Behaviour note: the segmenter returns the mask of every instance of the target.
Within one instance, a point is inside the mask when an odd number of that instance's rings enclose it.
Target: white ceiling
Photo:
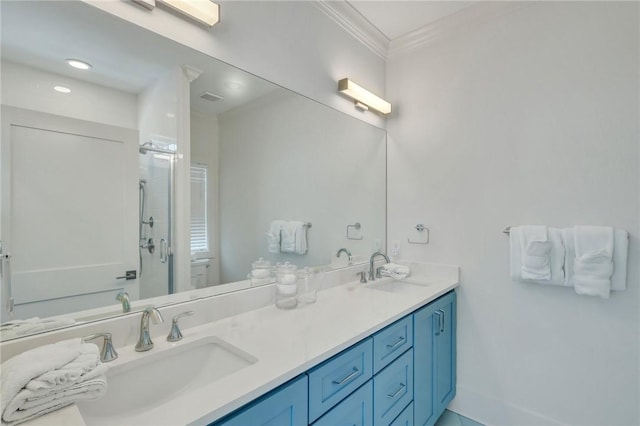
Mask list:
[[[436,21],[459,11],[475,3],[472,1],[457,1],[453,0],[447,1],[411,1],[397,0],[377,1],[351,0],[347,2],[391,41],[426,26]]]

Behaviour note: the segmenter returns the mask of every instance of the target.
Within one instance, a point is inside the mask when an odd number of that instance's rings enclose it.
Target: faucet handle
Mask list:
[[[100,355],[101,362],[109,362],[114,360],[118,358],[118,355],[112,343],[112,334],[108,332],[98,333],[86,336],[82,338],[83,343],[84,342],[98,338],[102,337],[104,339],[103,344]]]
[[[355,274],[357,277],[359,274],[360,279],[360,283],[367,283],[366,275],[366,271],[360,271]]]
[[[172,326],[169,334],[167,337],[167,341],[171,342],[175,342],[181,340],[183,336],[180,329],[178,325],[178,320],[185,316],[189,316],[194,315],[194,311],[186,311],[175,315],[172,319]]]

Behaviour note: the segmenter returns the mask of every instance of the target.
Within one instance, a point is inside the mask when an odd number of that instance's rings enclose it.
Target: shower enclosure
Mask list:
[[[172,245],[173,240],[174,182],[174,176],[176,155],[171,145],[154,142],[146,142],[139,147],[140,178],[139,183],[139,259],[140,299],[175,293]]]

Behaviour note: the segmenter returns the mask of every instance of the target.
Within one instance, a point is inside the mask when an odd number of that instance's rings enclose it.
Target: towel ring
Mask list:
[[[418,241],[413,241],[409,238],[407,238],[408,243],[412,244],[425,245],[429,244],[430,240],[430,232],[428,227],[426,227],[422,224],[417,224],[415,227],[416,231],[420,232],[424,232],[426,229],[426,241],[422,242]]]
[[[360,230],[361,228],[361,224],[358,222],[354,223],[356,224],[346,226],[346,238],[349,240],[363,240],[363,236],[359,237],[361,238],[350,237],[349,234],[349,228],[353,228],[357,230]]]

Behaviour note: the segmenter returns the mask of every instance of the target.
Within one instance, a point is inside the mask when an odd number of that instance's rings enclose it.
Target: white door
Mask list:
[[[118,278],[124,276],[126,271],[137,271],[139,263],[137,218],[138,186],[138,131],[3,106],[2,111],[2,206],[1,236],[5,253],[11,253],[11,291],[15,306],[15,318],[57,315],[116,303],[115,296],[122,288],[128,291],[132,299],[138,297],[138,280]]]

